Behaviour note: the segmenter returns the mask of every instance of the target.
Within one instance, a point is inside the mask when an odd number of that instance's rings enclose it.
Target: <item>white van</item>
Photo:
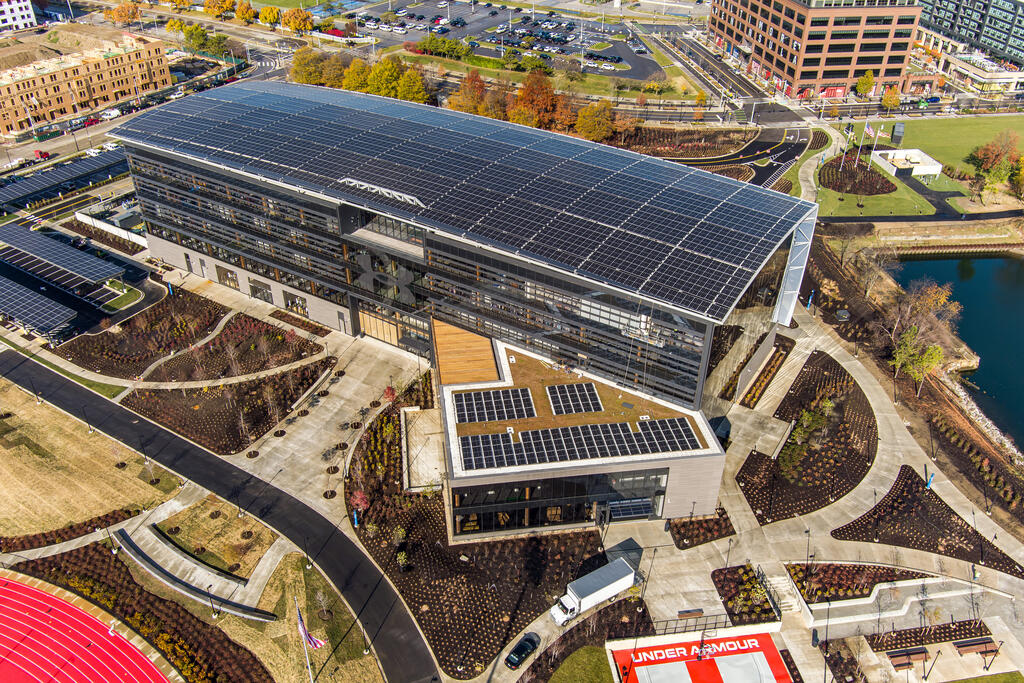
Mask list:
[[[109,121],[116,118],[121,115],[120,109],[113,108],[105,111],[101,114],[100,119]]]

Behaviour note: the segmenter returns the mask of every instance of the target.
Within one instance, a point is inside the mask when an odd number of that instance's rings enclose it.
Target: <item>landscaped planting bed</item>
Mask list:
[[[824,658],[832,675],[833,680],[849,683],[866,683],[866,678],[861,670],[856,657],[842,640],[822,641],[819,646],[823,653]]]
[[[724,325],[716,327],[713,333],[712,348],[707,372],[710,374],[726,356],[731,348],[742,335],[743,331],[743,327],[738,325]]]
[[[866,637],[869,645],[874,652],[914,647],[918,647],[960,640],[990,636],[991,632],[981,620],[971,620],[944,623],[936,625],[893,631],[870,635]]]
[[[187,347],[210,333],[228,309],[213,301],[179,288],[156,304],[132,317],[119,326],[95,335],[81,335],[58,347],[55,352],[81,367],[114,377],[135,378],[157,359]]]
[[[156,596],[146,591],[133,580],[127,566],[104,545],[94,543],[58,555],[22,562],[12,567],[18,571],[43,580],[73,592],[106,610],[131,627],[166,657],[187,682],[223,681],[272,682],[270,674],[254,655],[234,642],[216,627],[203,622],[177,603]]]
[[[960,517],[933,491],[925,488],[925,482],[912,467],[904,465],[900,470],[896,481],[890,490],[874,508],[852,522],[831,532],[833,537],[839,540],[875,542],[939,554],[964,561],[984,565],[1024,579],[1024,568],[997,548],[991,541],[983,537],[968,523]]]
[[[862,152],[858,161],[855,149],[846,154],[844,161],[842,156],[836,156],[826,162],[818,172],[821,186],[840,193],[868,196],[887,194],[897,191],[895,184],[870,165],[870,149]]]
[[[324,326],[306,319],[279,309],[270,312],[270,317],[277,319],[290,324],[311,334],[321,337],[327,336],[332,331]]]
[[[777,616],[770,604],[766,590],[759,580],[750,564],[713,570],[711,576],[714,584],[722,600],[729,617],[734,626],[772,622],[777,620]]]
[[[791,677],[792,683],[804,683],[804,680],[801,675],[789,650],[787,649],[780,649],[779,653]]]
[[[932,417],[930,426],[933,436],[944,450],[962,461],[964,466],[959,468],[984,495],[991,499],[999,499],[1005,508],[1013,514],[1016,519],[1024,521],[1024,510],[1021,505],[1024,488],[1024,477],[1005,461],[985,455],[971,439],[966,436],[942,414]],[[964,461],[969,462],[972,467],[967,467]]]
[[[887,566],[838,563],[819,563],[803,564],[786,564],[790,575],[805,601],[809,603],[817,603],[865,597],[869,596],[876,585],[889,582],[924,579],[930,575],[924,573]]]
[[[755,408],[761,397],[789,354],[795,346],[795,341],[782,335],[777,335],[772,353],[759,374],[746,393],[741,401],[741,405],[752,409]]]
[[[131,518],[139,513],[139,509],[118,510],[55,530],[41,533],[12,537],[6,537],[0,536],[0,552],[18,552],[47,546],[81,537],[93,532],[97,529],[105,528]]]
[[[684,158],[703,158],[721,156],[739,150],[756,137],[758,133],[757,129],[740,128],[736,129],[719,129],[697,128],[681,130],[668,130],[655,128],[639,127],[631,131],[616,134],[611,140],[610,144],[644,154],[658,156]]]
[[[725,508],[719,507],[715,516],[694,519],[682,518],[668,520],[669,530],[676,547],[682,550],[723,538],[734,535],[735,532]]]
[[[144,250],[144,246],[84,223],[76,219],[62,222],[61,227],[90,239],[95,242],[130,255],[134,255]]]
[[[356,447],[346,484],[350,514],[359,509],[358,538],[403,596],[444,671],[454,678],[469,679],[479,675],[505,644],[553,604],[568,582],[606,562],[596,530],[449,546],[447,538],[444,501],[437,492],[405,493],[401,484],[401,447],[397,406],[410,401],[410,394],[404,394],[397,403],[389,406],[370,424]]]
[[[235,314],[225,325],[217,336],[205,344],[178,355],[161,364],[144,378],[148,381],[190,381],[213,379],[248,374],[288,364],[320,352],[323,347],[300,337],[292,330],[286,330],[243,314]]]
[[[562,663],[573,653],[583,647],[596,646],[603,648],[606,641],[620,639],[654,635],[655,631],[647,609],[640,599],[623,599],[604,607],[572,627],[560,636],[545,650],[537,654],[532,662],[519,679],[519,683],[538,683],[549,680]]]
[[[787,178],[781,178],[775,182],[771,189],[784,194],[788,194],[792,192],[794,186],[793,181]]]
[[[754,175],[754,170],[747,165],[739,164],[730,164],[719,166],[705,166],[703,169],[722,176],[745,182],[749,181]]]
[[[763,453],[752,451],[735,477],[760,524],[805,514],[822,508],[850,492],[869,471],[877,450],[877,426],[867,398],[848,372],[826,353],[818,351],[811,354],[776,411],[775,417],[786,422],[796,421],[796,425],[776,460]]]
[[[135,390],[122,400],[123,405],[173,430],[218,454],[229,454],[238,452],[269,431],[285,417],[294,402],[304,394],[322,374],[333,366],[337,359],[330,357],[266,378],[202,389],[174,390]]]
[[[807,148],[813,151],[817,151],[825,147],[829,143],[830,139],[829,135],[824,130],[818,129],[813,130],[811,139]]]

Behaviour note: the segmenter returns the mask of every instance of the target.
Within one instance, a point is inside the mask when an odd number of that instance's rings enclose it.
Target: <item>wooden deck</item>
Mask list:
[[[500,379],[491,340],[485,337],[437,320],[432,320],[433,336],[441,385],[495,381]]]

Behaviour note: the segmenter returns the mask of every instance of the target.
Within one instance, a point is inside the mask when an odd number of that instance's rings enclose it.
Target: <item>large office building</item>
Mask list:
[[[732,397],[770,352],[776,328],[791,321],[816,217],[816,205],[768,190],[654,158],[553,133],[437,108],[345,91],[273,82],[235,84],[183,98],[128,120],[114,132],[125,144],[154,257],[349,334],[366,334],[437,362],[439,329],[470,332],[482,337],[504,371],[483,383],[441,375],[449,455],[447,472],[455,533],[591,521],[610,505],[612,517],[713,513],[724,456],[710,425],[720,428]],[[516,390],[515,372],[531,357],[563,369],[565,389]],[[519,419],[538,419],[517,430],[506,423]],[[628,421],[620,420],[638,405],[649,406]]]
[[[32,41],[24,39],[17,43],[0,49],[0,56],[8,63],[21,63],[0,72],[0,132],[4,137],[16,139],[41,130],[47,130],[61,122],[172,86],[172,82],[165,55],[165,43],[150,38],[88,26],[71,25],[52,30],[55,41]],[[39,54],[53,54],[40,60]]]
[[[792,97],[839,97],[853,91],[858,80],[870,70],[875,78],[875,95],[890,87],[905,92],[930,88],[936,77],[932,74],[914,73],[909,67],[909,59],[921,10],[914,0],[712,0],[708,29],[717,45],[740,61],[749,71],[771,82],[776,89]]]
[[[37,25],[34,9],[30,0],[0,0],[0,33],[30,28]]]
[[[922,10],[921,23],[923,27],[960,43],[969,48],[983,50],[994,57],[1011,61],[1019,66],[1024,66],[1024,0],[921,0]],[[923,41],[930,46],[934,46],[942,41],[931,39]]]

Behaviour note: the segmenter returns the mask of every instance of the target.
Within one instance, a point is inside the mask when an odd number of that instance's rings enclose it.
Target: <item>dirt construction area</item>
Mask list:
[[[33,397],[5,380],[0,380],[0,499],[0,536],[16,536],[53,530],[130,506],[151,508],[177,493],[177,479],[156,467],[151,477],[141,456],[97,432],[89,434],[87,426],[45,403],[37,405]],[[151,478],[160,480],[155,486],[148,483]]]

